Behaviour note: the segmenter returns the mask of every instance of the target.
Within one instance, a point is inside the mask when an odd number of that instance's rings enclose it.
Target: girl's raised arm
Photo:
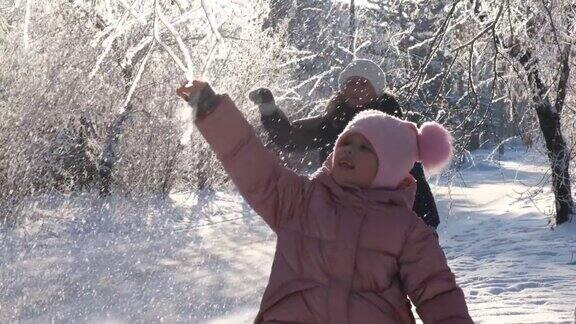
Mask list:
[[[285,219],[300,213],[297,209],[304,207],[305,192],[310,186],[310,181],[305,177],[301,176],[282,166],[276,156],[269,152],[258,138],[254,130],[230,98],[226,95],[216,95],[207,83],[195,81],[191,87],[182,87],[177,90],[178,94],[196,108],[195,113],[196,117],[195,124],[221,162],[225,170],[238,188],[242,195],[256,212],[262,217],[273,230],[277,231]]]

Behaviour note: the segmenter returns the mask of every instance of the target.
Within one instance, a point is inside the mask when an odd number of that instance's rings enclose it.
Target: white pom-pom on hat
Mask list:
[[[419,128],[417,138],[419,154],[419,160],[421,161],[429,175],[435,174],[439,172],[449,164],[453,154],[452,136],[450,134],[443,126],[435,122],[426,122]]]

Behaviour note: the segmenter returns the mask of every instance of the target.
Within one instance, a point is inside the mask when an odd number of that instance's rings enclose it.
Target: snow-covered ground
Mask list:
[[[274,235],[233,191],[226,193],[174,194],[171,201],[128,201],[115,198],[100,202],[91,195],[37,198],[29,202],[27,221],[17,229],[0,229],[0,322],[74,322],[107,323],[143,322],[237,323],[250,322],[256,313],[260,297],[266,284],[274,249]],[[547,169],[540,155],[517,149],[508,152],[500,162],[485,161],[487,152],[476,152],[476,164],[456,174],[450,187],[446,178],[431,180],[443,218],[439,231],[442,245],[467,299],[473,320],[480,323],[573,323],[576,304],[576,222],[551,230],[543,212],[552,205],[548,187],[542,195],[529,200],[528,185],[537,184]]]

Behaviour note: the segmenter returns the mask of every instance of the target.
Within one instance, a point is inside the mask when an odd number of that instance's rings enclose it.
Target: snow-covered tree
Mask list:
[[[571,208],[569,172],[570,161],[574,161],[574,77],[569,68],[574,64],[574,4],[567,0],[524,2],[518,0],[494,1],[489,0],[375,1],[290,1],[178,0],[132,1],[116,0],[104,1],[60,0],[51,2],[11,1],[0,3],[0,50],[4,61],[0,68],[0,105],[3,114],[0,123],[0,197],[15,197],[45,190],[73,190],[97,188],[106,193],[115,191],[128,194],[161,193],[192,187],[205,188],[227,182],[214,157],[191,125],[189,113],[174,95],[174,88],[187,79],[202,78],[211,82],[218,91],[229,93],[257,126],[257,114],[244,95],[255,86],[269,86],[291,118],[320,113],[327,98],[335,91],[338,72],[354,57],[371,58],[380,64],[387,73],[389,90],[394,91],[413,121],[437,120],[448,126],[455,136],[457,149],[462,153],[485,144],[497,145],[516,135],[530,145],[542,133],[553,167],[553,183],[557,197],[557,224],[566,220]]]

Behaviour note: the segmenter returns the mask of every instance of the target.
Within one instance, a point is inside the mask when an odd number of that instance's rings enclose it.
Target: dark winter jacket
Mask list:
[[[359,110],[349,106],[345,103],[341,96],[337,95],[328,104],[326,111],[323,115],[297,120],[291,123],[281,109],[274,109],[272,113],[262,115],[261,120],[272,141],[284,151],[306,151],[316,149],[320,149],[320,158],[323,162],[332,151],[336,140],[338,136]],[[417,191],[413,211],[429,226],[436,228],[439,223],[438,211],[430,188],[425,178],[423,168],[420,163],[416,163],[411,173],[417,181]],[[403,117],[400,107],[394,97],[385,93],[377,100],[367,105],[363,109],[374,109],[399,118]]]

